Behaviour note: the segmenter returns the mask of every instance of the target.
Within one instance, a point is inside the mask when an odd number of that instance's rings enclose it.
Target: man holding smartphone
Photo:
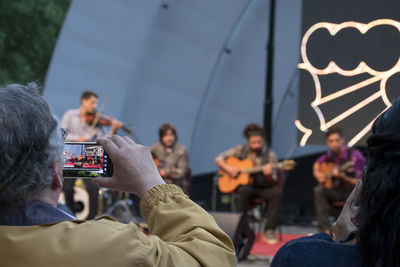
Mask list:
[[[236,266],[234,247],[230,239],[218,226],[210,215],[186,196],[178,186],[165,184],[153,162],[149,148],[136,144],[128,137],[113,136],[99,139],[98,143],[104,147],[114,164],[114,177],[99,177],[92,181],[98,185],[135,194],[141,198],[141,211],[149,225],[150,236],[144,235],[134,223],[124,224],[115,221],[109,217],[103,217],[93,221],[78,221],[55,207],[64,182],[62,175],[63,140],[61,130],[45,100],[38,93],[35,85],[24,86],[15,84],[0,88],[0,164],[0,257],[2,266],[69,266],[203,266]]]
[[[95,141],[100,137],[107,135],[115,134],[122,125],[122,123],[114,119],[111,122],[111,129],[106,135],[104,132],[104,128],[100,126],[90,125],[89,124],[87,119],[89,114],[95,114],[98,103],[98,96],[96,93],[89,91],[84,91],[81,96],[81,104],[79,109],[73,109],[66,111],[61,120],[61,127],[66,130],[68,134],[65,140],[69,142],[84,142]],[[87,219],[92,219],[97,215],[98,199],[98,192],[99,188],[84,179],[85,187],[89,195],[89,214]],[[67,179],[64,183],[63,192],[64,190],[66,206],[75,214],[76,211],[74,197],[74,189],[75,179]]]

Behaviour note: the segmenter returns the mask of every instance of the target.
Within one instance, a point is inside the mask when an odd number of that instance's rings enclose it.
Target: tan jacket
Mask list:
[[[66,221],[55,224],[32,226],[0,226],[0,256],[1,266],[55,266],[59,267],[66,266],[71,267],[86,266],[183,266],[187,267],[198,266],[236,266],[236,260],[232,243],[228,236],[219,228],[212,217],[200,207],[193,202],[175,185],[158,185],[147,192],[141,202],[141,211],[148,223],[151,235],[147,236],[140,232],[137,226],[133,224],[122,224],[105,217],[92,221]]]

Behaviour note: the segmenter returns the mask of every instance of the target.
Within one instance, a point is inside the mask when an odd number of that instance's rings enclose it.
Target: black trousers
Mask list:
[[[252,198],[259,198],[263,199],[266,203],[267,209],[267,224],[266,222],[265,231],[270,229],[274,230],[278,224],[281,201],[281,197],[282,193],[280,188],[277,186],[272,186],[264,188],[256,187],[249,185],[242,185],[237,190],[238,197],[237,202],[237,210],[246,214],[250,208],[249,201]]]
[[[90,179],[83,179],[83,181],[85,185],[86,191],[88,192],[89,196],[89,214],[87,218],[85,219],[93,219],[97,215],[98,203],[98,194],[99,188],[98,186],[91,183]],[[66,204],[71,211],[75,214],[76,210],[75,211],[74,192],[74,184],[76,179],[69,179],[69,178],[64,180],[63,188],[65,199]]]
[[[331,229],[331,224],[329,220],[329,212],[331,208],[330,202],[339,201],[345,201],[351,193],[352,189],[347,187],[343,187],[328,189],[321,185],[317,185],[319,186],[314,187],[314,202],[317,220],[318,222],[318,231],[323,232]]]

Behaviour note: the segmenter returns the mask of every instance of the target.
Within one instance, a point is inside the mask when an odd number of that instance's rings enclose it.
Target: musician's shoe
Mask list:
[[[269,229],[264,233],[263,238],[263,240],[269,244],[273,245],[278,243],[278,241],[275,236],[275,232],[271,229]]]

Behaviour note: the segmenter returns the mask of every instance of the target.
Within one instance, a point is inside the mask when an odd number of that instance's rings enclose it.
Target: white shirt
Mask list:
[[[61,127],[65,129],[69,133],[66,137],[65,141],[75,141],[82,136],[87,137],[91,141],[96,141],[97,138],[104,136],[104,132],[103,127],[96,127],[92,129],[87,123],[82,121],[80,114],[80,109],[73,109],[66,111],[62,118],[61,123]]]

